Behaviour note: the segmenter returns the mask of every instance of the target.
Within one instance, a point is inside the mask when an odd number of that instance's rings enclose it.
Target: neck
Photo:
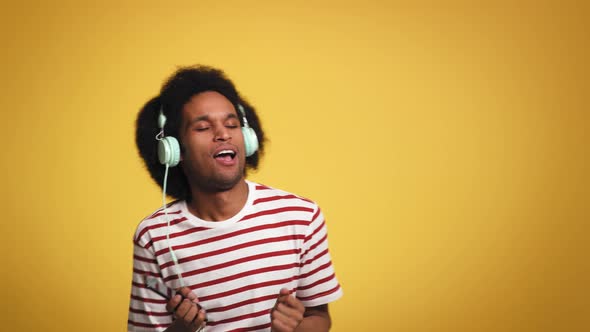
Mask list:
[[[191,188],[192,197],[191,201],[186,203],[190,212],[203,220],[212,221],[221,221],[229,219],[237,214],[243,207],[247,201],[248,193],[248,184],[243,180],[229,190],[216,192],[203,191],[198,188]]]

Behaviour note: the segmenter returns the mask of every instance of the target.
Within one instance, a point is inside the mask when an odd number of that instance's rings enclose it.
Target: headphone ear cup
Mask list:
[[[250,157],[251,156],[258,150],[259,144],[256,133],[251,127],[242,127],[242,132],[244,140],[246,157]]]
[[[158,141],[158,158],[161,164],[165,165],[168,164],[171,168],[179,164],[180,158],[180,149],[178,141],[173,137],[165,137]]]

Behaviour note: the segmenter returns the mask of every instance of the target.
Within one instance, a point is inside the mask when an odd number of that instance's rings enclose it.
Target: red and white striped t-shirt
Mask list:
[[[342,291],[334,273],[328,249],[326,224],[319,207],[311,201],[289,193],[247,181],[249,188],[248,200],[242,210],[232,218],[225,221],[211,222],[200,219],[188,212],[185,200],[170,204],[167,212],[170,219],[170,243],[179,261],[179,267],[185,284],[195,292],[207,314],[208,323],[204,331],[258,331],[270,329],[270,309],[274,306],[280,289],[285,288],[291,289],[306,308],[328,303],[342,297]],[[166,240],[167,222],[161,209],[139,223],[134,239],[134,265],[128,325],[129,331],[162,331],[172,323],[172,316],[165,308],[167,300],[146,287],[144,281],[146,275],[159,278],[172,290],[181,286],[175,266],[171,258]]]

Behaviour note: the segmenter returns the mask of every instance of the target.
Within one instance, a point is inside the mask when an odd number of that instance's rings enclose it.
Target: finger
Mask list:
[[[276,304],[281,303],[286,301],[290,293],[288,289],[286,288],[282,288],[279,293],[275,306],[276,308]]]
[[[183,298],[181,295],[178,294],[174,296],[168,302],[166,306],[166,310],[170,312],[174,312],[182,302]]]
[[[192,329],[194,329],[201,330],[206,324],[206,314],[204,309],[200,309],[198,312],[198,313],[192,323]]]
[[[289,320],[291,320],[297,324],[303,319],[303,312],[288,306],[282,303],[277,306],[277,307],[275,311],[281,314],[286,316]]]
[[[295,320],[291,318],[283,312],[279,310],[275,310],[272,314],[271,326],[273,331],[291,331],[299,324]]]
[[[174,311],[174,316],[177,318],[185,320],[184,319],[190,309],[197,306],[191,301],[187,299],[184,299],[176,309],[175,313]],[[190,318],[189,322],[193,320],[191,319]]]
[[[191,326],[197,317],[199,312],[199,310],[197,306],[189,300],[185,299],[190,306],[189,310],[186,313],[183,317],[183,321],[185,325],[187,327]]]
[[[271,324],[271,332],[287,332],[292,331],[292,329],[288,329],[290,328],[282,322],[277,320],[278,321],[273,320]]]
[[[198,298],[197,296],[190,288],[186,287],[182,287],[182,288],[177,289],[177,294],[179,294],[183,296],[185,298],[187,298],[193,302],[196,303],[198,302]]]
[[[290,295],[290,293],[289,289],[285,288],[281,288],[279,294],[280,296],[289,295]]]
[[[289,306],[293,308],[302,313],[305,311],[305,307],[297,298],[293,296],[289,296],[284,303]]]

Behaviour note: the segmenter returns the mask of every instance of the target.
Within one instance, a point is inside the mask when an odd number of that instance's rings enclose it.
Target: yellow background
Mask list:
[[[335,331],[590,331],[589,158],[589,11],[584,2],[482,4],[357,1],[226,1],[142,2],[104,1],[91,4],[60,0],[49,3],[24,1],[1,4],[1,109],[2,114],[1,329],[7,331],[125,331],[131,275],[132,234],[138,222],[160,205],[160,193],[142,166],[134,145],[134,122],[137,111],[177,66],[201,63],[224,68],[243,94],[257,107],[271,141],[260,171],[250,179],[300,194],[319,202],[327,218],[334,265],[346,295],[331,306]]]

